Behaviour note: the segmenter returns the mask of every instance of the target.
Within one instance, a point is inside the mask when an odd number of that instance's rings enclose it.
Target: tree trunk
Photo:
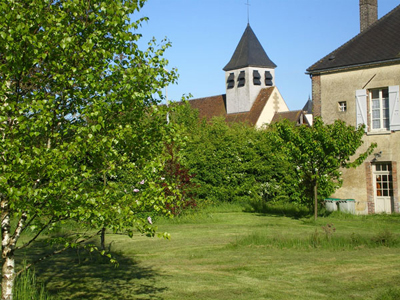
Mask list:
[[[318,206],[318,201],[317,184],[317,180],[314,185],[314,219],[317,220]]]
[[[14,254],[6,256],[6,258],[3,257],[2,274],[2,282],[1,286],[2,296],[1,300],[12,300],[13,298],[13,289],[15,278],[15,267]]]
[[[104,226],[101,230],[101,249],[104,250],[105,250],[105,235],[106,229]]]
[[[2,262],[3,260],[2,269],[2,280],[1,284],[2,300],[13,300],[13,288],[15,277],[15,267],[14,252],[11,234],[10,233],[11,226],[10,225],[10,215],[8,203],[7,199],[1,199],[1,225],[2,247]]]
[[[13,300],[13,288],[15,280],[15,261],[14,254],[16,247],[17,242],[23,230],[24,225],[27,218],[27,213],[23,212],[17,224],[13,234],[11,234],[11,223],[10,219],[11,211],[9,205],[9,200],[2,198],[0,203],[1,211],[1,225],[2,247],[2,259],[3,263],[2,268],[2,276],[1,289],[2,293],[1,300]]]

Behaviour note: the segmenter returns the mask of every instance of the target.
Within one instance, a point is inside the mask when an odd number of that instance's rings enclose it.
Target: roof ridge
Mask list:
[[[205,99],[213,98],[217,97],[226,96],[226,94],[219,94],[217,95],[209,96],[198,98],[189,99],[188,101],[202,100]]]
[[[369,26],[368,28],[361,32],[360,32],[355,36],[325,56],[306,69],[307,72],[310,73],[313,71],[319,70],[330,69],[334,67],[320,68],[322,69],[316,69],[316,66],[321,63],[327,59],[330,60],[335,59],[335,54],[342,50],[348,45],[368,34],[370,34],[371,30],[372,30],[378,26],[383,22],[384,22],[394,14],[398,10],[400,10],[400,5],[398,5],[389,12]]]

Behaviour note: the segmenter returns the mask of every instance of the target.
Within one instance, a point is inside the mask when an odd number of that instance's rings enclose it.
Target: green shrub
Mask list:
[[[199,121],[195,110],[190,110],[190,105],[186,104],[177,109],[170,120],[183,124],[183,134],[187,137],[186,144],[181,148],[182,162],[196,177],[192,180],[199,185],[197,191],[197,198],[201,200],[206,199],[213,202],[235,202],[242,203],[252,201],[271,201],[283,195],[289,195],[288,191],[294,190],[291,178],[291,170],[279,149],[273,149],[268,130],[259,130],[248,124],[242,123],[227,124],[223,118],[214,118],[211,122]]]
[[[375,235],[371,238],[372,242],[378,245],[385,246],[391,246],[395,245],[397,241],[396,237],[390,230],[386,229],[385,229]]]

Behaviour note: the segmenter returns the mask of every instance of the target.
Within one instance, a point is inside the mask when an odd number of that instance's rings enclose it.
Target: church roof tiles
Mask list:
[[[209,97],[190,100],[189,103],[193,109],[198,109],[200,119],[206,118],[209,122],[213,117],[224,117],[227,123],[236,122],[246,122],[253,126],[257,123],[264,108],[267,102],[271,96],[274,89],[274,87],[269,87],[261,90],[250,111],[246,112],[237,113],[229,114],[226,113],[226,95],[220,95]]]
[[[246,67],[259,67],[276,68],[276,65],[270,60],[262,46],[251,28],[249,24],[248,24],[234,53],[231,59],[227,65],[223,69],[224,71],[228,71]]]

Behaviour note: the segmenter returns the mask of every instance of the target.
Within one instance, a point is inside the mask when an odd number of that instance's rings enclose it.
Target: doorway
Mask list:
[[[392,167],[390,163],[380,163],[378,164],[373,164],[374,195],[375,205],[375,213],[390,213],[394,212],[393,192],[393,188]]]

